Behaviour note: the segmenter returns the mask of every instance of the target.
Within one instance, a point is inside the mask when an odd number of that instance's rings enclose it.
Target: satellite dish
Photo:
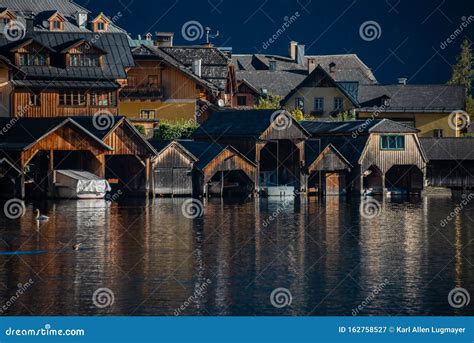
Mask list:
[[[217,104],[218,104],[219,107],[224,107],[225,105],[225,104],[224,100],[220,99],[219,99]]]

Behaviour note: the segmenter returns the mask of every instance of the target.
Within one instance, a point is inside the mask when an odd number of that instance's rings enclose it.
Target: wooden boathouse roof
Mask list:
[[[234,111],[217,111],[212,113],[209,119],[198,128],[194,134],[194,138],[202,138],[206,139],[212,137],[238,137],[255,139],[259,139],[272,125],[274,120],[279,113],[284,113],[284,111],[274,110],[236,110]],[[298,121],[290,119],[292,124],[288,127],[295,127],[301,132],[302,136],[309,137],[309,133],[304,129]]]
[[[433,161],[439,160],[444,161],[454,160],[457,161],[474,160],[474,137],[458,138],[420,138],[420,141],[427,156],[428,160]]]

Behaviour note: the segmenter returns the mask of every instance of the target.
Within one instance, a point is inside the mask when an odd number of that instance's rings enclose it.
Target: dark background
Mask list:
[[[165,31],[175,31],[175,44],[193,44],[183,39],[181,32],[182,25],[191,20],[199,21],[203,27],[207,26],[220,31],[220,37],[211,41],[217,46],[232,47],[234,53],[259,53],[287,55],[289,40],[295,40],[306,45],[306,54],[334,54],[355,53],[372,69],[380,83],[396,83],[398,77],[408,77],[408,83],[446,83],[451,74],[451,65],[455,63],[461,42],[466,37],[471,40],[474,35],[474,19],[457,38],[444,49],[439,48],[441,44],[460,27],[463,18],[474,14],[474,0],[437,0],[433,1],[391,0],[370,1],[366,0],[333,0],[329,1],[303,0],[238,0],[206,0],[202,1],[182,0],[95,0],[76,0],[94,13],[103,12],[111,18],[120,11],[122,18],[116,23],[134,36],[148,32]],[[360,24],[370,20],[376,21],[381,26],[381,35],[379,39],[369,42],[362,39],[359,34]],[[297,10],[300,15],[299,19],[273,44],[266,50],[261,47],[284,23],[284,16],[293,16]]]

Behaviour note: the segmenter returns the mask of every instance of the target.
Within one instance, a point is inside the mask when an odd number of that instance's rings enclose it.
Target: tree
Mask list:
[[[472,43],[466,38],[461,45],[461,51],[457,58],[457,63],[453,67],[453,71],[452,76],[448,83],[452,85],[461,85],[465,87],[466,94],[467,98],[471,96],[472,84],[474,77],[474,72],[473,67],[474,63],[474,59],[472,51]]]
[[[269,93],[266,97],[259,97],[255,106],[254,105],[255,109],[278,109],[282,108],[280,103],[283,97]]]
[[[167,140],[187,139],[191,138],[198,126],[197,121],[191,120],[189,121],[178,121],[174,122],[166,121],[160,121],[154,131],[154,139],[163,140]]]
[[[304,120],[304,115],[302,111],[300,110],[302,109],[296,109],[291,112],[292,117],[297,121],[301,121]]]
[[[135,127],[140,134],[144,136],[145,136],[146,132],[145,127],[142,125],[135,125]]]

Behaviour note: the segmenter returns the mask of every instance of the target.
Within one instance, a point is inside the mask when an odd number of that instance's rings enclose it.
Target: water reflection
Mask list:
[[[4,253],[17,251],[34,254],[0,255],[0,303],[6,304],[15,293],[19,283],[24,284],[31,278],[35,283],[4,311],[10,315],[77,315],[85,314],[172,315],[181,307],[180,315],[348,315],[377,289],[381,290],[364,307],[358,315],[431,315],[474,314],[472,305],[455,311],[448,305],[447,296],[452,287],[464,287],[474,293],[472,231],[473,205],[469,204],[444,228],[439,224],[457,206],[456,201],[449,198],[426,198],[410,200],[380,199],[382,210],[379,216],[369,219],[359,214],[360,199],[329,197],[325,199],[316,198],[235,200],[212,199],[206,202],[203,216],[193,219],[186,219],[180,212],[184,199],[157,199],[153,201],[122,199],[117,203],[101,201],[71,201],[28,204],[26,214],[16,221],[0,217],[0,251]],[[291,306],[279,309],[271,306],[270,293],[279,286],[288,289],[294,297]],[[92,301],[93,292],[102,286],[113,290],[115,301],[111,307],[97,308]],[[38,207],[51,218],[37,229],[33,210]],[[81,243],[79,250],[71,249],[76,243]]]

